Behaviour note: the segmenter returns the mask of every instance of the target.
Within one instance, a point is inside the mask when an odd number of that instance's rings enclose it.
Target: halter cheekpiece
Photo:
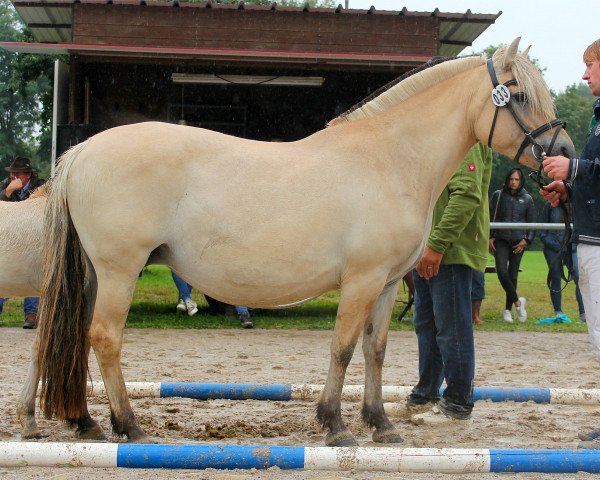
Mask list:
[[[499,110],[502,107],[506,107],[525,135],[525,137],[514,158],[517,163],[524,149],[530,144],[532,145],[532,154],[540,163],[546,155],[543,147],[534,139],[549,130],[556,128],[555,132],[549,145],[549,152],[551,152],[557,137],[561,129],[566,127],[566,123],[558,119],[555,119],[531,131],[527,127],[515,111],[512,104],[512,96],[508,87],[514,85],[518,85],[515,79],[511,79],[502,84],[498,82],[492,59],[487,59],[487,67],[493,86],[491,97],[492,101],[496,107],[487,144],[490,148]]]

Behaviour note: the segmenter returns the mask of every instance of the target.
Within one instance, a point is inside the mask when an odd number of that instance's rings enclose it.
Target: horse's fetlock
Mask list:
[[[376,428],[378,429],[384,427],[391,426],[391,423],[385,413],[383,406],[381,402],[377,403],[379,404],[373,405],[364,403],[361,410],[361,416],[366,425],[370,428]]]

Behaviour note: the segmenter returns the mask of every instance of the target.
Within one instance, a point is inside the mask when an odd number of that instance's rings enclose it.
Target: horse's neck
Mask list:
[[[374,121],[379,123],[383,133],[387,138],[399,164],[399,173],[407,172],[406,162],[415,163],[418,169],[419,182],[421,186],[431,192],[432,201],[434,202],[457,169],[461,161],[476,141],[468,107],[472,93],[465,88],[453,90],[446,81],[386,110],[379,118],[373,117]]]

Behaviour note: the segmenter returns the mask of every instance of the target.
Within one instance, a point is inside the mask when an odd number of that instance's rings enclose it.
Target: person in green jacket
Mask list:
[[[489,225],[488,190],[492,165],[491,149],[481,144],[476,144],[469,152],[437,201],[433,214],[432,229],[422,257],[413,273],[415,288],[415,307],[413,320],[418,341],[419,359],[419,381],[405,401],[408,409],[436,404],[432,411],[416,415],[413,419],[416,423],[435,424],[455,420],[464,421],[470,419],[473,406],[473,384],[475,361],[471,303],[471,284],[473,271],[484,271],[486,267],[489,235]],[[445,378],[447,386],[441,398],[438,391]]]

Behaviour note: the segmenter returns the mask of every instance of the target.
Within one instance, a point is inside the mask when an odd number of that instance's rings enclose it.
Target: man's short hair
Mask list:
[[[583,55],[583,59],[584,63],[591,63],[596,61],[600,61],[600,38],[588,46],[585,51]]]

